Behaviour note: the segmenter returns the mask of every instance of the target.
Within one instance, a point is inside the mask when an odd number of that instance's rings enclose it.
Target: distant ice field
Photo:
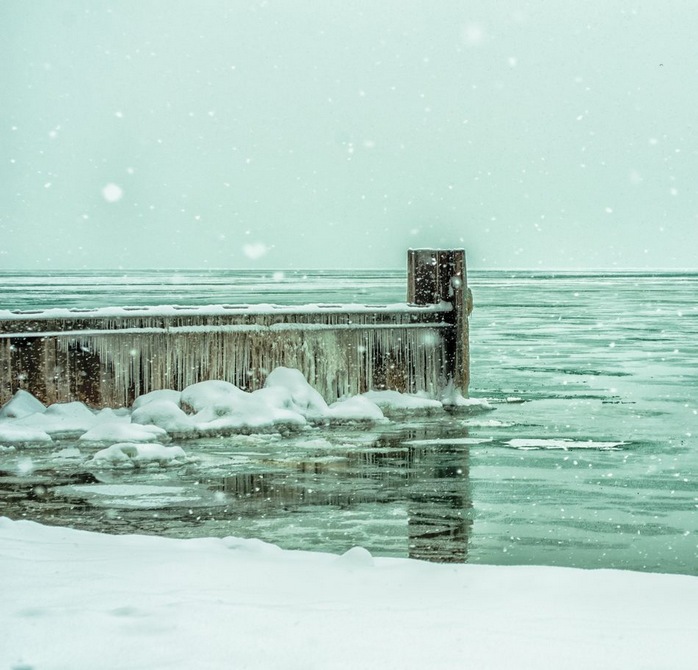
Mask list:
[[[619,568],[698,575],[698,274],[471,272],[469,278],[476,306],[471,319],[472,396],[489,398],[496,410],[481,414],[399,415],[388,424],[369,428],[318,428],[297,436],[264,435],[177,442],[193,460],[181,468],[97,469],[86,464],[96,450],[67,441],[58,445],[0,446],[0,501],[9,516],[110,532],[144,532],[182,537],[235,535],[260,538],[286,547],[341,552],[358,543],[378,555],[497,564],[534,564]],[[260,272],[152,272],[137,273],[54,273],[44,276],[0,273],[0,306],[5,309],[231,303],[389,303],[404,300],[405,275],[402,271]],[[164,486],[161,496],[147,487]]]

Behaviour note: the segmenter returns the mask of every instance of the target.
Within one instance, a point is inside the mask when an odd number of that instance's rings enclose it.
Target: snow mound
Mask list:
[[[162,399],[152,398],[149,402],[140,404],[131,414],[131,420],[133,424],[158,426],[170,434],[186,435],[191,433],[196,429],[192,420],[175,402],[162,395]]]
[[[163,390],[156,390],[142,395],[136,398],[133,403],[132,408],[134,410],[138,409],[149,403],[157,401],[169,401],[180,407],[182,392],[174,390],[165,389]]]
[[[192,423],[200,434],[222,434],[236,432],[250,432],[301,428],[306,425],[306,419],[299,413],[285,408],[277,401],[271,403],[260,394],[246,392],[227,382],[219,381],[211,381],[194,384],[182,392],[182,405],[197,412],[191,418]]]
[[[364,396],[354,396],[344,400],[338,401],[330,405],[326,413],[331,422],[384,422],[386,419],[380,407]]]
[[[281,389],[289,395],[291,405],[286,408],[297,412],[309,420],[313,421],[322,420],[327,414],[328,406],[323,397],[309,384],[304,376],[299,370],[285,367],[276,367],[268,376],[264,385],[265,389]]]
[[[154,464],[163,467],[182,465],[191,461],[182,448],[177,446],[169,447],[157,444],[138,444],[126,442],[114,444],[107,448],[97,452],[89,462],[96,465],[112,467],[116,466],[137,467]]]
[[[17,420],[15,425],[40,428],[53,437],[63,437],[82,434],[95,426],[99,422],[98,416],[83,403],[75,401],[67,403],[57,403],[49,406],[44,412],[26,416]]]
[[[20,389],[15,392],[12,398],[3,405],[0,409],[0,418],[10,418],[17,419],[37,413],[42,413],[47,409],[41,402],[30,393],[24,390]]]
[[[181,404],[185,410],[196,412],[206,409],[216,412],[221,416],[230,413],[234,410],[236,402],[244,402],[244,398],[249,395],[228,381],[210,380],[200,382],[186,387],[181,394]]]

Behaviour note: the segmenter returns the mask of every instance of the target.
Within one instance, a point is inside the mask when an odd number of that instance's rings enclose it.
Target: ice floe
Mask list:
[[[403,442],[404,445],[421,446],[444,445],[475,445],[492,442],[493,438],[460,437],[454,437],[450,438],[415,439]]]
[[[191,461],[182,448],[177,446],[168,447],[158,444],[118,443],[95,453],[91,460],[93,464],[100,466],[116,466],[137,467],[154,464],[163,467],[181,465]]]
[[[125,422],[109,422],[98,425],[81,435],[78,441],[83,442],[101,443],[122,441],[143,442],[152,442],[167,439],[168,435],[166,430],[158,426],[150,425],[141,425],[123,421]]]
[[[584,449],[607,450],[616,449],[626,444],[626,442],[605,442],[589,440],[573,440],[564,438],[552,439],[534,439],[520,438],[510,440],[504,443],[511,447],[524,450],[529,449],[557,449],[561,450],[578,449]]]
[[[388,413],[405,411],[406,412],[435,412],[443,411],[443,403],[437,400],[416,394],[406,394],[391,390],[374,391],[365,392],[363,396],[382,409],[382,411]]]

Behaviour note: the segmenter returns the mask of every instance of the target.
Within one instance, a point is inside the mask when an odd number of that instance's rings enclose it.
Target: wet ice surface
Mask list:
[[[374,554],[497,564],[539,564],[618,568],[698,574],[698,455],[697,447],[698,317],[696,276],[536,277],[487,273],[470,277],[477,305],[471,323],[473,396],[491,398],[497,410],[481,414],[397,417],[389,424],[368,430],[357,428],[314,429],[295,436],[243,436],[174,443],[196,460],[180,467],[121,470],[89,467],[85,462],[98,450],[73,443],[0,450],[0,505],[6,515],[111,532],[143,532],[181,537],[235,535],[260,538],[283,546],[341,552],[359,544]]]

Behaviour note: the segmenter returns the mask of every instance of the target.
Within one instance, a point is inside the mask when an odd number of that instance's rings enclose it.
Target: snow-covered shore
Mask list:
[[[231,538],[180,540],[143,536],[111,536],[0,518],[0,574],[4,575],[0,611],[0,667],[16,670],[172,669],[269,668],[409,668],[542,669],[693,669],[698,652],[695,623],[698,619],[698,578],[688,576],[543,567],[503,567],[430,564],[412,560],[375,558],[359,547],[341,555],[285,551],[260,541]]]

